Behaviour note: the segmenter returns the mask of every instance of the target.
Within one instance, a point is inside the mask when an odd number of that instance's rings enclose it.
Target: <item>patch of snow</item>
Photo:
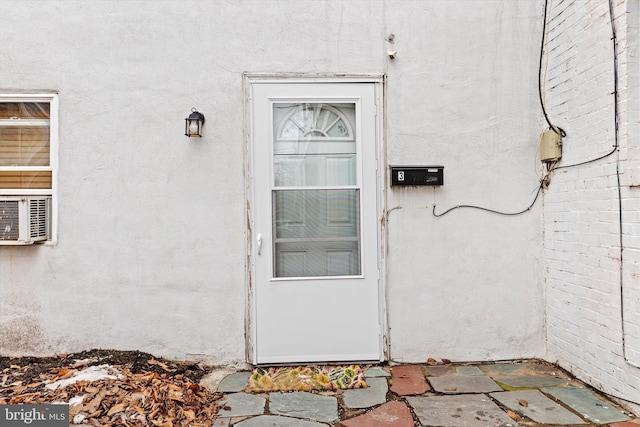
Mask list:
[[[46,389],[54,390],[59,388],[63,388],[71,384],[73,384],[79,381],[87,381],[91,382],[103,379],[119,379],[123,377],[116,369],[109,365],[103,365],[87,367],[86,369],[76,372],[72,377],[59,380],[45,386]]]
[[[85,421],[86,416],[81,414],[76,414],[73,419],[73,424],[83,424],[84,419]]]
[[[86,396],[88,395],[86,394],[85,394],[81,396],[76,396],[70,399],[68,403],[70,407],[77,404],[81,404]]]

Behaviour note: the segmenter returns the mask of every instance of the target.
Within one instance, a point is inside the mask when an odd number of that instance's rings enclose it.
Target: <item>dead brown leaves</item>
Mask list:
[[[0,397],[0,404],[43,404],[53,402],[70,402],[70,418],[76,423],[84,423],[94,426],[118,425],[131,426],[151,425],[161,427],[207,427],[212,425],[217,413],[217,400],[222,396],[212,392],[205,386],[201,386],[183,375],[170,376],[154,372],[134,373],[125,368],[118,369],[122,377],[118,379],[104,379],[93,381],[81,381],[53,390],[43,388],[48,383],[73,376],[79,369],[73,368],[52,369],[48,374],[41,374],[41,381],[25,384],[19,381],[6,385],[2,380],[10,376],[0,374]],[[165,370],[171,370],[162,362],[154,361]]]

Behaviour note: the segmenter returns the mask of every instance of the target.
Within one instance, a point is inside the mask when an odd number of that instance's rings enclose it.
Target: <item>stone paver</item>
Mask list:
[[[355,417],[340,423],[343,427],[414,427],[414,422],[410,411],[405,403],[398,401],[391,401],[380,406],[372,411],[360,416]]]
[[[539,423],[556,425],[571,424],[586,424],[586,422],[579,417],[553,401],[537,390],[524,390],[518,391],[492,393],[490,396],[513,411],[521,414]]]
[[[218,407],[222,408],[227,407],[230,409],[220,409],[219,414],[220,417],[233,417],[259,415],[264,414],[266,399],[262,397],[250,394],[240,392],[226,395],[218,402]]]
[[[529,375],[517,376],[508,376],[494,377],[493,379],[497,382],[501,383],[513,388],[532,388],[549,387],[568,384],[570,382],[568,379],[564,379],[548,376],[541,376]]]
[[[481,366],[481,370],[485,372],[493,372],[500,373],[504,375],[511,375],[518,371],[527,365],[520,363],[515,364],[507,363],[499,363],[486,365]]]
[[[369,388],[361,389],[345,390],[343,394],[343,399],[346,406],[352,409],[359,409],[371,407],[386,402],[386,395],[388,391],[388,386],[386,378],[370,378],[366,380]]]
[[[364,370],[365,379],[367,378],[386,377],[390,377],[391,375],[388,371],[380,367],[372,367]]]
[[[490,364],[422,366],[418,365],[376,366],[365,369],[365,379],[370,387],[363,389],[352,389],[319,393],[302,392],[259,394],[244,394],[251,372],[219,371],[203,377],[201,383],[224,394],[218,403],[220,409],[212,427],[382,427],[414,427],[414,416],[418,417],[422,426],[465,427],[514,427],[518,425],[506,412],[493,402],[492,398],[506,408],[525,417],[523,423],[531,427],[541,424],[559,426],[594,424],[616,427],[640,427],[639,419],[632,420],[612,403],[570,378],[560,369],[551,365],[519,362]],[[407,401],[387,401],[389,383],[393,392],[404,397]],[[338,400],[344,402],[345,416],[352,415],[348,420],[339,421]],[[430,383],[435,391],[442,395],[434,396]],[[354,411],[363,415],[353,416]]]
[[[334,422],[338,420],[338,410],[337,399],[332,396],[326,396],[305,392],[298,392],[284,393],[274,392],[269,394],[269,409],[270,413],[275,414],[284,415],[324,422]]]
[[[439,377],[429,377],[429,381],[434,390],[441,393],[448,394],[473,393],[484,393],[502,391],[502,388],[490,378],[486,376],[443,376]]]
[[[223,393],[231,393],[244,391],[246,389],[251,373],[249,372],[238,372],[229,375],[223,378],[220,382],[217,387],[217,391]]]
[[[236,372],[235,370],[224,368],[217,368],[212,371],[204,375],[200,380],[200,385],[205,385],[212,391],[216,391],[220,382],[229,375],[230,375]]]
[[[483,376],[484,374],[478,367],[474,366],[461,366],[456,368],[456,370],[459,375],[472,376]]]
[[[540,389],[544,393],[553,396],[588,420],[595,423],[600,424],[625,421],[631,419],[612,405],[606,403],[598,398],[590,391],[586,389],[577,387],[549,387]]]
[[[456,373],[456,368],[450,365],[446,365],[442,366],[430,366],[426,367],[427,372],[429,376],[435,376],[452,375]]]
[[[431,390],[425,379],[421,366],[413,365],[401,365],[392,368],[392,382],[391,391],[401,396],[422,394]]]
[[[512,427],[518,425],[510,417],[484,394],[470,395],[435,396],[421,397],[406,397],[407,400],[423,426],[462,427]]]
[[[327,427],[326,424],[281,416],[269,415],[262,415],[234,424],[234,427]]]

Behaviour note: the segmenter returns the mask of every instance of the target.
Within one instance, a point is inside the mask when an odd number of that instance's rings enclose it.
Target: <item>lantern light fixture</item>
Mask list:
[[[189,137],[202,137],[202,127],[205,121],[205,118],[203,114],[197,111],[195,107],[191,109],[191,113],[185,120],[185,135]]]

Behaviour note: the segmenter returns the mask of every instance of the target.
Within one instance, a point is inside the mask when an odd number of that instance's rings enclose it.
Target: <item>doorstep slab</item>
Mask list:
[[[386,402],[386,395],[388,391],[388,386],[386,378],[377,378],[373,377],[366,380],[368,387],[363,389],[352,389],[344,390],[343,395],[344,404],[351,409],[363,409],[378,405]]]
[[[590,391],[584,388],[576,387],[550,387],[548,388],[542,388],[541,391],[556,398],[591,422],[598,424],[617,422],[627,421],[631,419],[611,404],[601,400]]]
[[[260,415],[264,413],[266,402],[265,398],[251,394],[240,392],[225,395],[218,403],[218,407],[223,409],[219,409],[218,416],[227,418],[232,417],[247,416]]]
[[[538,423],[545,424],[559,425],[576,424],[586,424],[586,422],[576,415],[553,401],[537,390],[524,390],[518,391],[492,393],[490,396],[513,411],[523,415]]]
[[[308,419],[321,422],[334,422],[338,420],[338,408],[337,399],[332,396],[326,396],[305,392],[293,392],[287,393],[273,392],[269,394],[269,412],[272,414]]]
[[[327,427],[326,424],[310,421],[301,420],[299,419],[273,415],[263,415],[256,417],[234,424],[234,427]]]
[[[510,427],[517,426],[516,422],[512,419],[486,395],[481,394],[473,395],[456,395],[417,397],[406,397],[407,401],[419,419],[422,426],[460,427]]]
[[[497,382],[512,388],[533,388],[550,387],[562,385],[566,385],[571,381],[568,379],[556,378],[556,377],[540,375],[515,375],[513,376],[508,376],[494,377],[493,379]]]
[[[443,376],[439,377],[429,377],[429,381],[434,390],[441,393],[448,394],[475,393],[485,393],[501,391],[503,389],[490,378],[486,376]]]
[[[347,427],[414,427],[414,423],[413,418],[409,409],[405,403],[398,401],[391,401],[380,406],[372,411],[360,416],[355,417],[341,422],[340,425]]]

